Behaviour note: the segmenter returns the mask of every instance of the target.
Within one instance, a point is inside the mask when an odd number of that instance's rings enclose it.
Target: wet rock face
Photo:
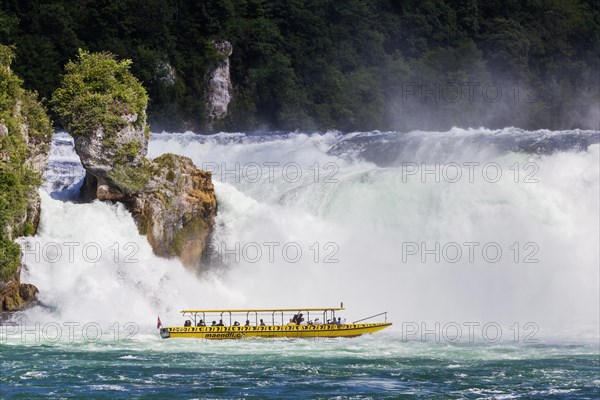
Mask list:
[[[208,105],[207,103],[210,120],[217,120],[227,116],[228,108],[232,98],[232,85],[230,75],[230,63],[229,58],[233,51],[231,43],[227,41],[224,41],[215,43],[215,48],[223,58],[212,73],[209,84]]]
[[[130,207],[141,233],[146,235],[155,253],[160,256],[167,257],[178,257],[187,266],[191,267],[198,266],[217,211],[217,204],[210,173],[198,170],[189,158],[170,154],[166,154],[152,161],[153,175],[145,191],[134,198],[131,203]]]

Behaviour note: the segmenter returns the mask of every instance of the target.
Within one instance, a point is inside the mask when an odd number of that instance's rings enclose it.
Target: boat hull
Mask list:
[[[296,326],[292,325],[276,326],[244,326],[176,327],[161,328],[160,333],[162,338],[196,338],[214,340],[240,339],[257,337],[264,338],[318,338],[351,337],[374,333],[392,325],[392,323],[369,323],[367,324],[347,324],[338,326],[334,324],[314,325],[304,325]]]

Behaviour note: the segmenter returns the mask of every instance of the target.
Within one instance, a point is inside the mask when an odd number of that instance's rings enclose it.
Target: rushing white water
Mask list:
[[[27,253],[23,280],[38,285],[43,305],[27,311],[29,319],[54,320],[136,321],[141,324],[153,323],[158,313],[166,323],[180,322],[176,311],[183,308],[226,307],[333,306],[343,300],[349,311],[349,320],[387,310],[392,321],[497,322],[504,324],[534,322],[547,331],[579,332],[590,328],[595,335],[599,312],[599,151],[597,132],[526,132],[509,129],[498,131],[456,129],[447,133],[419,132],[408,134],[294,134],[266,135],[226,134],[203,136],[188,134],[153,135],[149,150],[150,158],[168,152],[189,156],[198,166],[212,170],[219,206],[212,264],[220,266],[202,274],[184,269],[178,261],[156,258],[123,206],[100,203],[82,204],[66,203],[81,177],[80,167],[73,167],[69,176],[58,167],[58,187],[71,184],[71,190],[57,192],[50,182],[42,192],[43,210],[39,233],[23,242],[43,255],[36,261],[35,253]],[[59,165],[78,165],[70,146],[55,146],[53,159]],[[524,139],[528,146],[546,147],[536,154],[522,151]],[[62,255],[56,261],[56,247],[61,247]],[[69,246],[73,247],[74,260],[69,259]],[[441,249],[430,254],[421,250],[437,248]],[[495,263],[496,249],[503,251]]]

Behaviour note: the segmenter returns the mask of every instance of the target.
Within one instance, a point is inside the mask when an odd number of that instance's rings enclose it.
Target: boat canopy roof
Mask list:
[[[334,311],[345,310],[342,304],[342,307],[335,307],[313,308],[283,308],[261,309],[239,309],[199,310],[182,310],[181,313],[249,313],[282,312],[290,312],[309,311],[307,312],[316,311]]]

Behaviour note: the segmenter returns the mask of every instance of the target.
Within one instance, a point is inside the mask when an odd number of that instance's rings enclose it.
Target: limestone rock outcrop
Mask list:
[[[86,169],[86,178],[81,192],[82,200],[89,201],[96,199],[104,201],[115,201],[122,202],[132,214],[141,234],[146,235],[155,254],[164,257],[179,257],[185,266],[193,267],[199,265],[206,241],[213,226],[217,208],[217,204],[210,173],[197,169],[190,158],[171,154],[165,154],[153,160],[133,156],[128,163],[111,164],[102,158],[102,152],[96,150],[96,144],[102,139],[82,141],[78,139],[80,144],[76,146],[76,151]],[[127,141],[133,129],[128,128],[116,134],[116,141]],[[142,155],[146,155],[147,139],[138,148]],[[107,152],[109,158],[115,152]],[[143,141],[140,136],[133,140]],[[95,148],[89,149],[86,144]]]
[[[108,136],[103,127],[99,127],[86,135],[81,135],[75,139],[75,149],[80,158],[83,165],[87,172],[102,180],[106,180],[118,187],[120,183],[111,177],[111,172],[120,165],[140,166],[147,153],[148,135],[144,130],[146,126],[145,115],[121,115],[124,127],[114,134]],[[145,119],[138,122],[138,118]]]
[[[141,116],[135,114],[121,116],[124,126],[119,131],[107,136],[103,127],[98,127],[88,134],[78,136],[74,141],[75,149],[86,171],[86,178],[82,194],[84,198],[90,200],[98,197],[97,190],[118,190],[114,193],[116,201],[120,196],[135,194],[142,190],[148,178],[145,173],[144,167],[147,161],[146,157],[149,136],[145,119],[145,114]],[[140,122],[138,118],[144,118]]]
[[[230,63],[229,58],[233,52],[233,48],[230,42],[227,41],[215,42],[215,47],[221,58],[221,59],[211,74],[207,103],[208,112],[209,116],[212,121],[221,119],[227,115],[229,103],[232,101],[232,85],[230,75]]]
[[[141,234],[146,234],[155,254],[165,257],[179,257],[186,266],[199,265],[204,247],[213,224],[217,209],[216,199],[210,173],[198,170],[189,158],[167,154],[152,160],[146,158],[149,135],[149,128],[146,123],[147,96],[140,82],[130,74],[128,61],[116,61],[112,55],[103,53],[95,54],[80,52],[79,62],[68,65],[63,83],[55,95],[59,113],[75,138],[75,149],[86,171],[86,176],[81,193],[82,201],[101,200],[122,202],[131,212]],[[83,77],[87,77],[91,74],[88,86],[78,84]],[[112,85],[106,85],[97,79],[107,80]],[[77,118],[80,114],[89,116],[85,119]],[[88,98],[96,99],[86,104]],[[98,108],[98,103],[105,104]]]
[[[141,233],[146,235],[155,253],[160,256],[167,257],[178,256],[186,266],[194,267],[199,263],[217,211],[217,203],[211,178],[211,174],[197,169],[190,158],[170,154],[165,154],[151,161],[152,177],[144,191],[132,199],[129,207],[133,214]]]

